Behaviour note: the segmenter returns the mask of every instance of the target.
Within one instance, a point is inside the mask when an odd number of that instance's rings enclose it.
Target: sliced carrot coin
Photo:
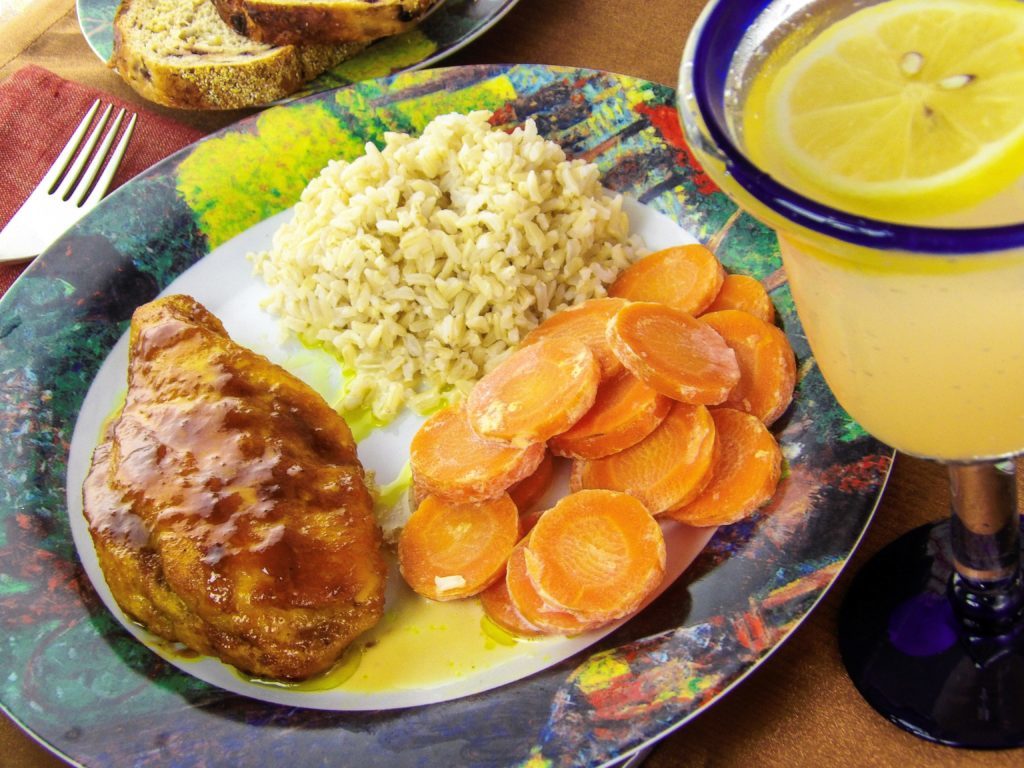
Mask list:
[[[586,344],[577,340],[561,338],[548,338],[518,349],[475,384],[466,402],[466,410],[473,429],[482,436],[521,445],[543,442],[555,435],[565,431],[589,410],[595,399],[601,373],[596,358]]]
[[[633,613],[661,582],[665,572],[666,552],[663,534],[658,523],[640,501],[625,493],[603,490],[583,490],[566,496],[543,515],[534,528],[525,547],[524,556],[527,572],[538,594],[549,604],[591,621],[612,621]]]
[[[638,443],[658,426],[671,408],[672,401],[627,372],[623,372],[619,376],[603,382],[599,387],[594,404],[584,416],[565,432],[552,438],[549,442],[550,449],[557,455],[573,458],[598,458],[618,452]]]
[[[633,302],[619,311],[610,322],[607,329],[608,339],[612,349],[631,373],[662,394],[682,402],[707,405],[723,403],[741,377],[736,355],[716,331],[688,314],[665,305],[646,302]]]
[[[667,416],[651,434],[639,443],[618,453],[598,459],[573,461],[570,484],[573,491],[584,489],[604,489],[624,492],[636,497],[655,515],[686,504],[700,493],[709,480],[716,449],[714,421],[706,407],[675,403]]]
[[[554,476],[554,460],[549,452],[545,451],[544,457],[533,473],[514,484],[507,490],[522,515],[530,510],[550,489]]]
[[[500,496],[504,491],[536,470],[546,454],[545,444],[541,443],[520,447],[481,437],[470,427],[463,405],[454,405],[437,412],[427,419],[414,436],[410,445],[410,463],[417,492],[434,494],[453,501],[462,502],[480,501]]]
[[[602,622],[587,621],[569,612],[558,609],[548,604],[538,593],[526,569],[525,554],[525,546],[528,539],[524,539],[514,549],[508,560],[506,571],[506,585],[510,600],[516,611],[530,624],[549,634],[560,634],[569,635],[578,634],[600,626]]]
[[[423,482],[416,479],[415,474],[409,488],[409,501],[413,509],[419,507],[423,500],[430,496],[430,492],[423,486]]]
[[[699,314],[713,301],[719,292],[725,278],[725,272],[719,261],[709,249],[699,243],[671,247],[651,254],[639,260],[623,271],[609,289],[609,295],[634,301],[661,303],[694,315]]]
[[[509,555],[519,539],[519,514],[510,497],[505,494],[496,499],[473,503],[450,502],[433,495],[427,497],[410,517],[399,536],[398,545],[399,568],[404,579],[415,592],[431,599],[445,601],[478,594],[502,575]]]
[[[781,474],[782,456],[775,438],[757,417],[741,411],[725,407],[712,409],[712,416],[715,422],[720,448],[713,470],[712,479],[699,496],[684,506],[668,511],[667,515],[685,524],[696,526],[710,526],[730,524],[746,517],[768,501],[774,495]]]
[[[513,635],[520,637],[536,637],[545,634],[542,630],[527,621],[514,606],[509,595],[505,578],[500,578],[478,595],[483,609],[488,618],[499,627]]]
[[[749,313],[766,323],[774,323],[775,315],[775,308],[767,291],[759,280],[745,274],[727,274],[719,292],[713,302],[703,311],[711,312],[729,309],[741,310]]]
[[[526,335],[522,342],[522,346],[526,346],[546,338],[558,338],[582,341],[588,345],[598,361],[603,379],[623,371],[621,361],[613,354],[606,339],[605,330],[608,322],[626,303],[625,299],[603,297],[588,300],[580,304],[557,312],[546,319]]]
[[[786,336],[778,327],[764,322],[745,312],[737,310],[723,310],[702,315],[700,319],[718,332],[735,352],[740,370],[740,381],[722,404],[751,413],[770,426],[786,409],[792,400],[796,379],[796,365],[795,356]]]

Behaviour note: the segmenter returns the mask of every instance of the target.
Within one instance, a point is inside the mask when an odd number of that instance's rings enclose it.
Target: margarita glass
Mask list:
[[[687,142],[711,177],[743,208],[777,231],[788,282],[816,361],[841,405],[872,434],[903,452],[946,463],[952,486],[952,518],[912,532],[888,547],[859,573],[844,603],[839,632],[842,655],[857,688],[876,709],[915,734],[941,743],[979,748],[1003,748],[1024,745],[1024,587],[1021,582],[1021,542],[1012,457],[1024,451],[1024,168],[1005,161],[965,176],[963,183],[939,180],[885,185],[891,143],[906,153],[900,163],[909,166],[933,150],[927,135],[901,145],[883,120],[856,122],[862,143],[837,165],[839,177],[848,167],[855,180],[846,188],[829,174],[804,163],[793,142],[840,141],[859,113],[842,113],[844,99],[867,111],[876,109],[891,78],[907,80],[895,108],[881,113],[886,121],[914,99],[915,121],[935,124],[945,99],[973,95],[961,89],[992,85],[971,60],[960,70],[937,72],[939,62],[929,59],[929,13],[964,13],[963,0],[760,0],[711,0],[690,35],[681,65],[678,107]],[[910,16],[920,45],[896,46],[890,63],[883,53],[859,56],[852,67],[866,70],[852,79],[848,68],[834,69],[835,78],[808,80],[825,63],[834,67],[850,44],[841,31],[894,15]],[[1003,103],[1024,89],[1024,46],[1002,64],[1014,77]],[[778,129],[779,100],[811,117],[784,135]],[[1024,12],[1000,0],[986,0],[995,14]],[[1024,114],[1016,106],[1008,130],[1013,139]],[[885,44],[892,45],[891,29],[878,22]],[[1007,154],[1024,161],[1024,142]],[[990,26],[993,38],[1003,35],[1005,24]]]

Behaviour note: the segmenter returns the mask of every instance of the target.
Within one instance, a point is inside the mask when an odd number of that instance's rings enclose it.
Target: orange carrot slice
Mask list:
[[[619,311],[610,322],[607,329],[608,339],[612,349],[631,373],[662,394],[682,402],[707,405],[723,403],[741,377],[736,355],[716,331],[686,313],[661,304],[634,301]]]
[[[534,472],[547,453],[543,443],[519,447],[481,437],[471,428],[462,404],[442,409],[427,419],[414,436],[410,445],[410,463],[416,488],[456,502],[481,501],[499,496],[509,487]]]
[[[720,447],[710,482],[696,498],[684,506],[668,511],[667,515],[685,524],[696,526],[712,526],[729,524],[746,517],[769,500],[775,492],[781,473],[782,455],[776,440],[760,420],[750,414],[730,408],[714,408],[712,412]]]
[[[521,615],[512,602],[505,579],[501,577],[479,595],[484,612],[493,623],[510,634],[520,637],[536,637],[545,634],[542,630],[531,624]]]
[[[579,340],[550,338],[540,340],[513,353],[487,374],[474,386],[466,402],[466,410],[473,429],[482,436],[505,441],[521,446],[544,441],[568,429],[593,405],[600,379],[600,370],[596,359],[588,346]]]
[[[414,475],[410,487],[409,498],[410,508],[415,510],[424,499],[431,494],[429,490]]]
[[[608,321],[628,302],[617,298],[600,297],[591,299],[553,314],[527,334],[522,341],[522,346],[526,346],[546,338],[556,338],[582,341],[588,345],[598,361],[603,379],[622,372],[622,362],[613,354],[606,339],[605,331]]]
[[[528,623],[549,634],[559,634],[574,635],[598,627],[604,622],[587,621],[569,612],[552,607],[539,595],[527,571],[525,557],[525,545],[529,539],[524,539],[514,549],[507,562],[506,575],[506,585],[510,600],[514,608]]]
[[[574,460],[569,484],[573,491],[589,488],[621,491],[635,496],[655,515],[687,503],[700,493],[709,480],[716,449],[714,422],[706,407],[675,403],[667,416],[651,434],[635,446],[609,456],[592,460]]]
[[[727,274],[719,292],[712,303],[703,312],[711,312],[729,309],[741,310],[749,313],[766,323],[774,323],[775,315],[775,309],[768,293],[760,281],[747,275],[739,274]]]
[[[542,516],[532,531],[524,551],[527,572],[538,594],[548,603],[589,621],[612,621],[633,613],[661,582],[665,572],[666,553],[663,535],[658,523],[640,501],[625,493],[603,490],[583,490],[566,496]]]
[[[796,365],[794,353],[784,333],[777,327],[764,322],[745,312],[737,310],[723,310],[703,315],[700,319],[718,332],[735,352],[741,373],[739,382],[722,404],[751,413],[770,426],[786,409],[792,400],[796,379]]]
[[[584,416],[565,432],[552,438],[549,442],[550,449],[557,455],[573,458],[598,458],[618,452],[634,445],[652,432],[668,414],[673,402],[626,371],[618,376],[603,382],[599,387],[594,405]]]
[[[623,271],[609,289],[609,295],[635,301],[660,303],[694,315],[699,314],[713,301],[719,292],[725,278],[724,269],[713,253],[703,245],[694,244],[671,247],[651,254],[639,260]]]
[[[445,601],[477,594],[501,577],[508,557],[519,538],[519,514],[510,497],[506,493],[497,499],[475,503],[458,503],[446,501],[434,495],[428,496],[410,517],[399,536],[398,545],[399,568],[404,579],[415,592],[431,599]]]
[[[547,492],[550,488],[554,477],[554,461],[550,453],[545,451],[544,457],[533,473],[509,487],[508,492],[521,514],[530,510]]]

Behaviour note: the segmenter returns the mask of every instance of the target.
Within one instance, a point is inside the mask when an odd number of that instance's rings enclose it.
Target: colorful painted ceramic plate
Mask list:
[[[513,8],[519,0],[446,0],[414,29],[400,35],[380,40],[359,55],[341,64],[308,84],[297,96],[328,90],[363,80],[385,76],[429,66],[454,53],[487,31]],[[120,0],[76,0],[80,28],[90,47],[105,62],[113,55],[113,22]]]
[[[832,583],[864,530],[884,485],[892,455],[843,414],[821,379],[796,318],[772,233],[738,211],[693,162],[679,129],[670,88],[596,71],[521,65],[468,67],[405,73],[275,107],[188,147],[120,188],[33,264],[0,302],[0,461],[8,473],[0,513],[0,613],[6,640],[0,660],[0,703],[21,724],[60,754],[81,765],[226,766],[348,764],[374,766],[600,765],[616,760],[683,724],[740,681],[793,631]],[[372,708],[257,699],[223,680],[214,685],[187,671],[189,663],[139,641],[108,609],[87,576],[88,550],[77,555],[72,530],[82,473],[78,444],[107,413],[105,369],[118,366],[118,344],[134,308],[162,292],[186,287],[225,317],[247,317],[256,286],[237,252],[272,226],[330,157],[354,157],[389,129],[416,133],[438,113],[490,109],[497,124],[510,127],[529,117],[572,155],[598,163],[605,186],[632,198],[641,230],[709,242],[729,269],[753,274],[768,285],[801,365],[796,400],[776,428],[788,467],[775,500],[751,520],[718,531],[698,559],[642,613],[603,636],[477,689]],[[261,332],[253,325],[243,341],[258,342]]]

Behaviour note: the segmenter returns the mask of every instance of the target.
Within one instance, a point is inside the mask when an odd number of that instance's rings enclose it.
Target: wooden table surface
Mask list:
[[[870,554],[904,531],[948,514],[946,473],[939,466],[898,455],[879,509],[857,553],[828,595],[786,643],[737,688],[689,724],[664,739],[644,763],[649,768],[685,766],[902,766],[1024,766],[1024,751],[974,752],[935,746],[908,735],[875,714],[860,697],[842,669],[835,640],[838,607],[852,574]],[[702,6],[701,0],[522,0],[507,17],[480,38],[443,63],[537,63],[582,66],[633,75],[673,86],[685,38]],[[213,130],[236,120],[245,113],[191,113],[160,108],[142,101],[94,56],[80,33],[72,0],[36,0],[28,9],[0,26],[0,81],[29,62],[43,66],[68,79],[92,85],[205,130]],[[0,765],[16,768],[49,768],[65,765],[4,718],[0,718]]]

